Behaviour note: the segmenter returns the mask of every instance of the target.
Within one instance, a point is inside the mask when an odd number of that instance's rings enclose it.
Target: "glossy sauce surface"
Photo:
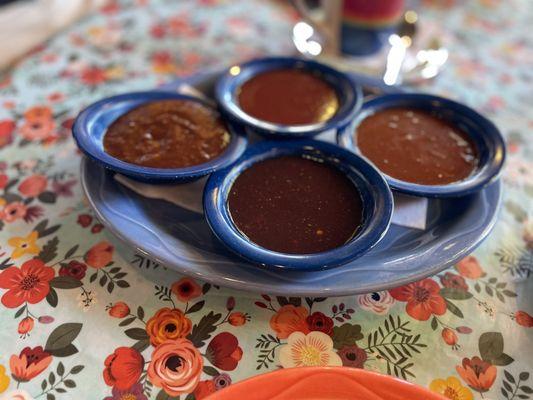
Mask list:
[[[239,230],[253,242],[267,249],[279,252],[293,254],[307,254],[327,251],[343,245],[355,235],[362,223],[362,202],[360,194],[354,183],[335,167],[326,164],[296,156],[283,156],[258,162],[240,174],[234,182],[229,195],[228,204],[232,219]]]
[[[128,112],[120,117],[110,125],[104,137],[104,150],[112,156],[126,162],[143,166],[159,168],[179,168],[202,164],[220,155],[226,148],[230,139],[230,135],[217,112],[197,102],[189,100],[161,100],[144,104]]]
[[[379,111],[365,118],[356,129],[357,135],[357,145],[362,153],[367,157],[384,173],[394,178],[413,183],[429,185],[441,185],[459,181],[465,179],[476,169],[478,162],[478,150],[469,135],[457,127],[438,117],[422,110],[403,108],[391,108]]]
[[[242,85],[237,95],[239,105],[244,112],[260,120],[285,125],[302,125],[318,123],[327,120],[333,116],[339,107],[339,101],[335,89],[319,76],[300,69],[280,69],[264,72],[253,77]]]

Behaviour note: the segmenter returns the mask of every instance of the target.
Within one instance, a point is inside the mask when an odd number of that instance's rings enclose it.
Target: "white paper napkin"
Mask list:
[[[115,179],[122,184],[140,195],[149,198],[165,200],[169,202],[193,212],[203,214],[202,198],[203,190],[207,178],[203,178],[199,180],[190,183],[170,185],[152,185],[132,180],[120,174],[116,174]],[[394,199],[395,205],[392,220],[393,224],[399,225],[422,230],[425,229],[428,203],[428,198],[420,198],[398,194],[394,194]]]

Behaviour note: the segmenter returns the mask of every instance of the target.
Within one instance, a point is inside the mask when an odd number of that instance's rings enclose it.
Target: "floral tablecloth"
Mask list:
[[[452,399],[525,399],[533,397],[533,206],[533,149],[531,140],[533,95],[533,47],[530,33],[533,9],[529,0],[420,1],[420,14],[450,34],[451,64],[437,80],[423,88],[468,103],[493,119],[507,137],[509,158],[504,173],[504,205],[495,230],[475,253],[437,276],[393,290],[339,299],[279,297],[227,290],[178,275],[121,245],[95,218],[82,195],[79,180],[80,157],[71,138],[72,120],[83,106],[110,94],[154,87],[177,76],[262,54],[291,52],[290,31],[294,16],[281,4],[255,1],[219,1],[119,0],[39,47],[0,79],[0,394],[6,398],[87,399],[200,399],[237,381],[281,367],[308,365],[342,365],[381,371],[423,385]]]

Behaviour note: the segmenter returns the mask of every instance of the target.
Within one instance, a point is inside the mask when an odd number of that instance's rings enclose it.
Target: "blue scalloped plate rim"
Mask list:
[[[366,293],[392,288],[433,275],[450,266],[473,251],[487,236],[495,225],[501,201],[501,183],[499,179],[478,193],[459,198],[443,199],[430,199],[428,213],[427,228],[423,231],[392,225],[387,234],[378,245],[362,257],[343,266],[329,270],[307,271],[277,271],[261,269],[234,256],[214,237],[203,216],[164,201],[145,198],[119,184],[113,177],[113,173],[84,157],[81,167],[81,179],[83,188],[91,205],[102,222],[113,234],[137,251],[170,268],[186,275],[222,286],[262,293],[285,294],[289,293],[294,296],[337,296]],[[192,85],[210,96],[217,72],[205,72],[164,86],[165,90],[175,90],[183,84]],[[385,93],[398,92],[402,89],[389,87],[374,79],[358,75],[351,76],[363,85]]]

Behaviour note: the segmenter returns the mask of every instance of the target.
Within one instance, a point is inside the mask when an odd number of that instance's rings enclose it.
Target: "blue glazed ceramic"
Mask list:
[[[295,138],[308,138],[330,129],[343,130],[349,125],[362,103],[362,88],[346,75],[328,66],[312,61],[295,58],[276,58],[258,59],[229,68],[219,79],[215,88],[215,96],[223,112],[230,118],[257,133],[272,139]],[[336,90],[339,100],[339,109],[333,117],[323,122],[314,124],[289,126],[259,120],[247,114],[241,110],[238,104],[237,95],[239,89],[246,81],[263,72],[282,68],[294,68],[303,69],[317,73]]]
[[[221,155],[205,163],[184,168],[171,168],[167,169],[146,167],[127,163],[111,156],[103,150],[103,138],[109,125],[119,117],[130,110],[146,102],[169,99],[182,99],[195,101],[212,108],[209,104],[197,98],[192,96],[164,91],[149,91],[128,93],[107,98],[94,103],[81,112],[76,119],[73,128],[73,134],[79,148],[90,158],[109,169],[123,174],[138,180],[151,183],[185,182],[200,178],[236,160],[243,152],[246,147],[247,139],[243,129],[233,124],[227,124],[231,137],[229,145]]]
[[[261,142],[246,150],[242,157],[235,163],[212,174],[206,183],[203,200],[205,217],[215,235],[231,250],[242,257],[254,263],[270,267],[297,270],[325,269],[342,265],[363,255],[382,239],[389,227],[393,208],[393,200],[391,192],[381,174],[370,164],[360,157],[335,145],[320,141],[302,140],[300,141],[270,141]],[[342,171],[354,182],[361,194],[363,202],[363,223],[356,236],[344,245],[325,252],[301,255],[280,253],[263,248],[252,242],[243,235],[233,223],[227,205],[227,199],[234,181],[240,173],[259,161],[285,155],[300,155],[333,165]]]
[[[455,197],[467,195],[478,191],[495,181],[498,177],[504,162],[506,153],[504,139],[495,125],[472,109],[464,105],[448,99],[427,94],[409,93],[399,93],[380,96],[365,102],[354,122],[354,129],[348,129],[338,133],[337,138],[338,144],[355,152],[361,154],[356,144],[357,126],[368,116],[380,110],[393,107],[400,107],[413,108],[435,113],[458,127],[469,135],[477,146],[479,157],[479,164],[477,168],[469,177],[457,182],[444,185],[421,185],[403,181],[387,176],[387,181],[392,189],[411,195],[431,197]]]

